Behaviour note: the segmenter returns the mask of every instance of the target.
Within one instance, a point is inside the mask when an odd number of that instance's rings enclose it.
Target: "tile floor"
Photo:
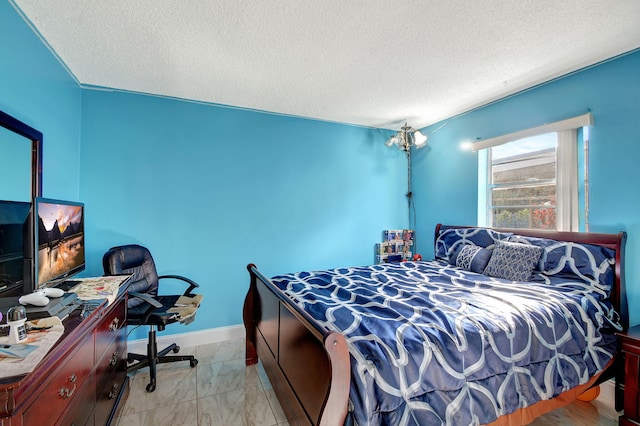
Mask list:
[[[181,349],[181,353],[195,354],[199,362],[196,368],[190,368],[188,362],[159,365],[157,388],[152,394],[145,391],[148,380],[147,369],[140,370],[132,376],[130,393],[117,426],[154,426],[183,425],[187,426],[250,425],[284,425],[288,424],[264,371],[260,366],[244,367],[244,339],[239,339]],[[592,403],[577,402],[536,419],[531,425],[538,426],[552,425],[571,426],[612,426],[617,424],[617,413],[596,400]]]
[[[117,426],[153,426],[178,425],[191,426],[254,425],[258,426],[287,425],[286,418],[262,368],[255,366],[245,367],[244,340],[239,339],[188,348],[181,348],[180,353],[194,354],[199,362],[196,368],[190,368],[188,362],[161,364],[158,369],[157,389],[151,393],[145,391],[149,378],[148,369],[141,369],[131,377],[130,392]]]

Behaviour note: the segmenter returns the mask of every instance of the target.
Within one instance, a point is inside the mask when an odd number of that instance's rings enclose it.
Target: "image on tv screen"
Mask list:
[[[83,207],[79,205],[71,205],[41,202],[37,206],[38,220],[38,257],[37,262],[38,286],[64,276],[84,264],[84,238]]]

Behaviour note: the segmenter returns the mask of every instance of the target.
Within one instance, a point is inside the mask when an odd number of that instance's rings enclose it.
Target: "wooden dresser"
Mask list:
[[[126,335],[126,295],[128,281],[120,287],[117,298],[108,305],[106,300],[88,310],[76,309],[63,322],[65,333],[30,374],[0,380],[0,426],[59,425],[108,425],[115,419],[127,398],[129,389],[126,371],[127,346]]]

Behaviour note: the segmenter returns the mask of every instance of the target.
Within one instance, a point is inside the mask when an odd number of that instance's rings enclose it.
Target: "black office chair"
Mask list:
[[[199,304],[201,297],[190,292],[200,286],[190,279],[177,275],[168,275],[158,276],[154,261],[148,249],[139,245],[124,245],[109,249],[103,256],[103,266],[105,275],[124,274],[132,274],[128,295],[127,325],[150,325],[146,355],[129,353],[127,357],[129,363],[133,363],[128,367],[127,372],[131,372],[149,366],[150,376],[150,382],[145,389],[149,392],[153,392],[156,387],[156,364],[183,361],[189,361],[192,368],[196,366],[198,362],[193,355],[166,355],[171,351],[178,354],[180,348],[175,343],[158,352],[156,340],[156,327],[160,332],[169,324],[177,322],[190,323],[195,317],[195,310]],[[187,282],[189,286],[182,296],[178,295],[166,295],[158,296],[158,287],[160,279],[175,279]],[[184,314],[184,300],[195,302],[186,318],[180,314]],[[181,303],[175,306],[179,298]]]

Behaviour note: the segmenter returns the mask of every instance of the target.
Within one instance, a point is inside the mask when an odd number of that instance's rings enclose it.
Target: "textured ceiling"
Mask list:
[[[372,127],[398,129],[404,120],[417,129],[567,73],[640,47],[640,0],[350,0],[187,0],[11,0],[82,85],[111,88]]]

